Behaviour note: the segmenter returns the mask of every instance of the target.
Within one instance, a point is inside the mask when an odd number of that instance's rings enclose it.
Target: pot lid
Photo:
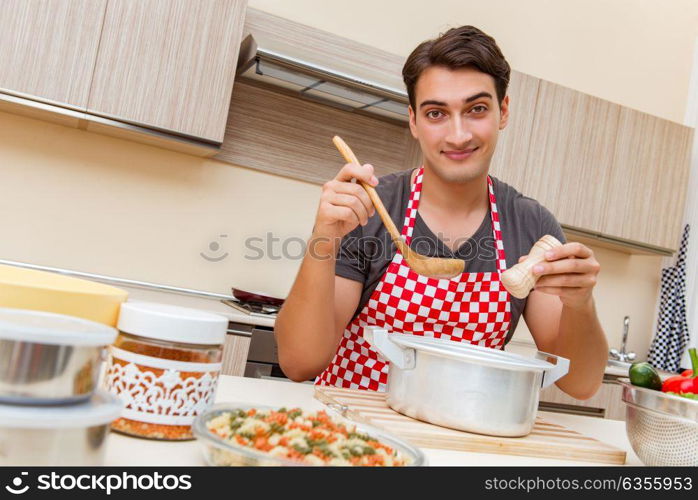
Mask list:
[[[553,369],[555,365],[537,357],[528,357],[491,348],[475,345],[465,342],[458,342],[450,340],[406,334],[390,334],[390,340],[401,347],[410,348],[423,352],[452,359],[516,370],[536,370],[545,371]],[[539,351],[537,354],[544,358],[546,354]]]
[[[89,427],[108,424],[120,416],[123,406],[119,398],[103,390],[97,390],[86,402],[76,404],[49,406],[31,406],[8,404],[0,404],[0,427],[42,429],[75,428]]]

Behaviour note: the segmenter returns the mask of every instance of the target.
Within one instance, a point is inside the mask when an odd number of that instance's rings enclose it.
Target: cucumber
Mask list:
[[[638,363],[633,363],[629,369],[629,377],[631,384],[637,386],[655,390],[661,390],[662,386],[662,383],[658,373],[653,366],[646,362],[640,362]]]

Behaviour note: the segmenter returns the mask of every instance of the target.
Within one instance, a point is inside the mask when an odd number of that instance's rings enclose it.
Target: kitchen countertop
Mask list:
[[[248,314],[239,311],[223,303],[219,300],[151,290],[147,290],[139,288],[126,286],[119,286],[128,292],[130,300],[146,301],[157,302],[185,307],[193,308],[225,316],[229,321],[262,326],[274,327],[275,316],[270,317],[262,315],[252,314]]]
[[[205,465],[200,445],[196,441],[176,442],[165,442],[129,437],[112,432],[108,439],[105,462],[106,466],[192,466]],[[215,402],[244,402],[253,404],[279,406],[298,406],[311,410],[321,409],[325,406],[313,397],[314,387],[309,384],[228,376],[221,376]],[[597,466],[602,464],[587,462],[560,460],[499,454],[487,454],[423,448],[430,465],[531,466],[578,466],[582,465]],[[626,435],[624,422],[598,418],[546,412],[539,412],[540,416],[552,423],[560,424],[583,434],[619,448],[627,452],[626,465],[643,465],[632,450]]]
[[[274,328],[275,316],[268,316],[243,313],[217,300],[157,291],[145,290],[140,288],[120,286],[129,293],[129,300],[138,300],[158,302],[193,308],[222,315],[230,321]],[[534,343],[513,340],[507,346],[507,351],[527,355],[533,355],[537,349]],[[628,377],[627,370],[612,366],[607,366],[605,371],[606,375]]]

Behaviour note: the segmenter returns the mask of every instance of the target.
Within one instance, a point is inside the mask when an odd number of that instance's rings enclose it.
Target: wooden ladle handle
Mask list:
[[[374,187],[358,179],[357,180],[366,191],[380,217],[390,234],[393,241],[397,244],[402,242],[399,231],[390,217]],[[349,146],[338,136],[334,136],[332,140],[338,150],[348,163],[361,164]]]

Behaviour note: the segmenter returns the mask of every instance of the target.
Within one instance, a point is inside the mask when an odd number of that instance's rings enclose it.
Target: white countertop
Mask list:
[[[138,288],[125,286],[119,286],[128,292],[130,300],[146,301],[157,302],[185,307],[193,308],[221,315],[225,317],[230,321],[263,326],[274,327],[275,316],[270,317],[254,314],[247,314],[239,311],[225,304],[218,300],[166,292]]]
[[[199,443],[195,441],[177,442],[165,442],[129,437],[112,432],[108,439],[105,462],[106,466],[168,466],[205,465]],[[221,376],[215,402],[242,402],[254,404],[280,406],[298,406],[309,410],[322,409],[324,405],[313,398],[314,386],[307,384],[228,376]],[[499,454],[487,454],[423,448],[430,465],[531,466],[599,466],[599,463],[560,460]],[[621,449],[627,452],[626,465],[642,465],[630,446],[626,435],[624,422],[613,420],[546,412],[539,412],[550,423],[556,423]]]

